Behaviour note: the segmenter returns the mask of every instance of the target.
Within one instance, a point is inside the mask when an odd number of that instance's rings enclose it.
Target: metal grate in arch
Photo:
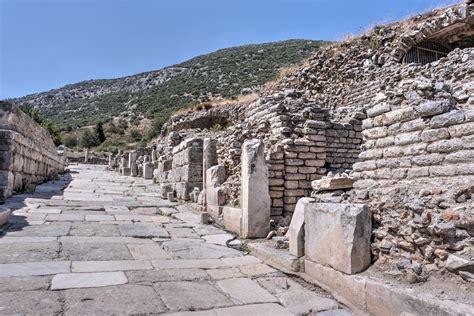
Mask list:
[[[436,61],[445,56],[452,50],[440,43],[436,41],[431,40],[427,40],[418,44],[407,51],[402,60],[403,63],[412,63],[427,64]]]

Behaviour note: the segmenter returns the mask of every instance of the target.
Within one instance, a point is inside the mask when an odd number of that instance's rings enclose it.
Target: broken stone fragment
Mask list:
[[[468,270],[474,268],[474,261],[466,259],[462,257],[453,254],[449,254],[445,264],[445,268],[450,271],[455,272],[462,270]]]
[[[315,180],[311,182],[312,189],[318,192],[323,191],[328,191],[344,189],[349,189],[353,187],[353,183],[355,182],[355,178],[351,178],[346,175],[346,177],[332,178],[326,178],[318,180]]]

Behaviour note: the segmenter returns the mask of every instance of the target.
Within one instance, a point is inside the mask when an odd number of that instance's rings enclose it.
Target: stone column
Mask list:
[[[206,190],[206,175],[207,169],[208,169],[213,166],[217,165],[218,161],[217,156],[217,140],[209,138],[205,138],[203,141],[203,189]],[[206,205],[207,203],[207,198],[205,193],[203,196],[203,204]]]
[[[241,165],[242,174],[241,179],[241,205],[242,209],[241,228],[241,237],[246,238],[265,238],[270,230],[270,224],[271,202],[269,192],[268,167],[265,160],[264,149],[264,144],[261,140],[255,139],[249,139],[244,142],[242,150]]]
[[[131,168],[132,168],[132,164],[135,163],[136,163],[137,157],[137,152],[135,151],[132,151],[130,152],[129,153],[128,167]]]
[[[156,151],[154,148],[151,152],[151,161],[154,163],[157,159],[156,155]]]
[[[89,157],[89,149],[87,148],[85,149],[84,158],[84,163],[88,163]]]
[[[110,169],[112,166],[112,153],[109,153],[108,156],[108,165]]]

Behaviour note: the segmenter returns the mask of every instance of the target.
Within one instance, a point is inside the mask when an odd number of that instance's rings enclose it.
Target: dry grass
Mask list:
[[[172,116],[177,116],[201,111],[206,110],[206,111],[212,108],[218,107],[231,106],[237,104],[242,104],[247,105],[257,100],[260,96],[256,93],[252,93],[250,94],[237,96],[237,97],[225,99],[218,99],[211,101],[203,102],[190,107],[183,108],[176,111]]]

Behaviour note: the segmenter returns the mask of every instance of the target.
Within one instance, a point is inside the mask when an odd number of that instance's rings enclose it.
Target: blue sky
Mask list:
[[[396,20],[443,5],[460,2],[447,0],[364,0],[360,1],[344,0],[0,0],[0,99],[15,97],[60,87],[66,84],[91,79],[113,78],[156,69],[184,61],[194,56],[211,52],[221,48],[247,44],[298,38],[309,39],[338,40],[346,33],[357,34],[374,24]]]

